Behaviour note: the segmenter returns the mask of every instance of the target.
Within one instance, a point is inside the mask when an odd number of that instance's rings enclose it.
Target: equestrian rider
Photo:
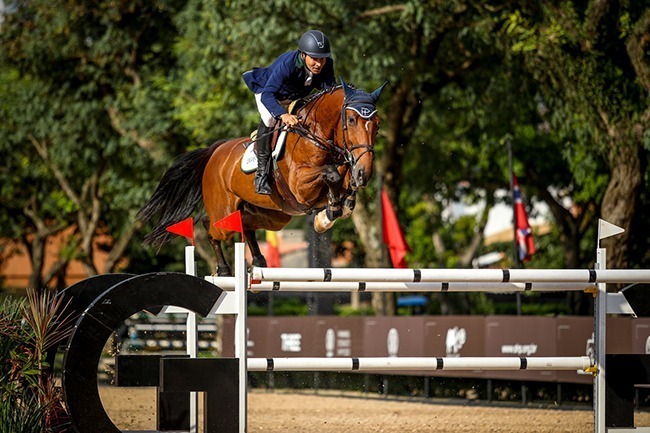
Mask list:
[[[298,49],[281,54],[268,68],[256,68],[243,74],[243,78],[250,90],[254,92],[258,110],[261,116],[261,121],[258,128],[255,149],[258,161],[258,167],[255,177],[255,187],[258,194],[271,195],[269,180],[271,145],[270,140],[271,132],[278,124],[279,120],[290,127],[299,124],[299,117],[288,113],[285,107],[290,101],[307,96],[314,89],[324,89],[335,85],[334,69],[330,51],[330,43],[324,33],[318,30],[310,30],[303,33],[298,43]]]

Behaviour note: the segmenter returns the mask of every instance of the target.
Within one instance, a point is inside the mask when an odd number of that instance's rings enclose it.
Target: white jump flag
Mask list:
[[[606,238],[622,233],[626,230],[602,219],[599,219],[598,228],[598,239],[599,241]]]

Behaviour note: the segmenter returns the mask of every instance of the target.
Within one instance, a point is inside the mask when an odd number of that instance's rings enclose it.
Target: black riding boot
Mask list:
[[[266,126],[263,122],[260,122],[257,133],[257,136],[255,144],[255,151],[257,156],[258,164],[254,182],[257,194],[271,195],[271,189],[269,181],[269,173],[271,150],[270,140],[271,140],[270,128]]]

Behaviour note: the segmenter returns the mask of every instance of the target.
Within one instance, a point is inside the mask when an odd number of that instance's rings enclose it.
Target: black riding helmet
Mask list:
[[[298,43],[298,47],[300,51],[314,58],[323,58],[331,56],[330,49],[330,44],[328,39],[322,31],[316,30],[307,30],[301,37]]]

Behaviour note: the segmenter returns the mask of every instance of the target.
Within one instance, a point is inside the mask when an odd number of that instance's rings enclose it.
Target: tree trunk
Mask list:
[[[37,233],[32,241],[26,245],[30,254],[31,266],[32,267],[29,281],[28,288],[33,289],[39,292],[44,289],[43,285],[42,274],[44,265],[45,247],[46,243],[44,238],[43,238]]]
[[[143,225],[140,220],[135,220],[122,234],[118,240],[113,245],[108,255],[106,262],[102,271],[104,273],[108,273],[115,272],[120,259],[124,256],[124,252],[133,236]]]
[[[627,230],[619,235],[608,238],[602,242],[601,246],[607,248],[607,267],[623,269],[628,267],[628,245],[631,225],[636,209],[642,182],[641,163],[638,150],[642,148],[637,140],[626,143],[618,140],[612,146],[609,157],[611,175],[609,183],[601,204],[601,214],[603,219]]]
[[[383,251],[384,247],[381,242],[381,236],[380,232],[381,228],[378,223],[378,218],[373,216],[366,205],[362,197],[358,197],[357,203],[354,211],[352,214],[352,219],[357,233],[365,251],[365,265],[369,268],[376,268],[385,266],[383,256]],[[394,293],[372,292],[372,306],[376,315],[394,315],[395,311]]]

